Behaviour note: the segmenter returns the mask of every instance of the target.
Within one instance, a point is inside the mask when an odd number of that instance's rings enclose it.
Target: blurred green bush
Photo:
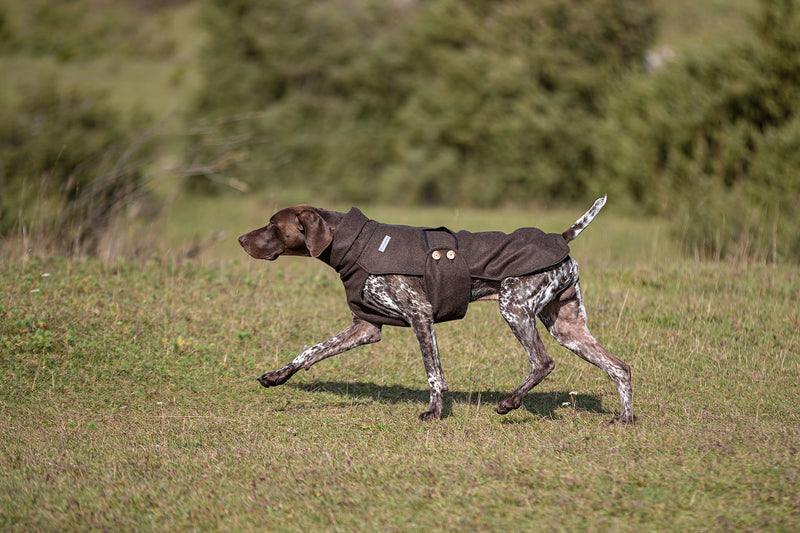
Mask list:
[[[762,0],[750,36],[676,54],[659,66],[647,65],[656,32],[656,13],[651,0],[203,0],[207,43],[201,61],[203,83],[186,118],[189,140],[183,154],[191,190],[209,192],[230,189],[276,191],[278,197],[303,196],[346,202],[494,206],[515,203],[587,202],[607,192],[615,205],[633,213],[667,216],[689,253],[705,257],[738,257],[772,261],[800,261],[800,19],[797,0]],[[40,227],[82,251],[93,247],[87,227],[101,228],[146,190],[142,186],[152,146],[143,131],[147,124],[125,119],[96,91],[65,91],[54,79],[29,76],[31,85],[17,92],[8,81],[0,93],[0,235]],[[122,61],[135,56],[167,61],[175,49],[175,37],[149,17],[184,0],[74,0],[63,2],[0,0],[0,53],[18,58],[47,56],[72,65],[102,55]]]
[[[306,0],[212,0],[205,21],[211,35],[204,61],[205,83],[194,112],[206,118],[187,155],[192,161],[205,160],[209,171],[198,176],[194,186],[203,189],[219,187],[205,178],[215,172],[233,175],[257,188],[301,187],[335,198],[357,201],[490,205],[517,200],[583,199],[595,169],[591,129],[600,116],[600,105],[615,76],[640,64],[653,35],[654,16],[648,2],[611,0],[508,1],[490,0],[432,0],[424,2],[391,2],[384,0],[345,0],[325,2]]]
[[[509,202],[587,201],[605,192],[636,213],[668,215],[689,252],[712,257],[735,255],[765,260],[800,259],[798,200],[798,111],[800,99],[800,28],[795,0],[761,0],[761,14],[752,21],[753,38],[733,41],[647,69],[644,59],[653,42],[656,15],[650,3],[621,0],[532,0],[522,1],[442,0],[394,2],[379,0],[299,1],[211,0],[205,18],[211,36],[204,60],[205,84],[193,112],[202,118],[186,156],[205,170],[192,180],[194,189],[219,190],[220,176],[232,176],[254,188],[297,189],[340,200],[494,206]]]
[[[112,220],[133,203],[142,201],[146,192],[142,185],[144,165],[149,161],[152,145],[136,124],[125,120],[105,102],[105,97],[100,93],[60,89],[56,80],[45,77],[22,89],[18,98],[0,98],[0,237],[18,233],[47,239],[63,252],[93,254],[99,238]]]
[[[800,65],[800,9],[794,0],[762,0],[761,14],[752,21],[754,38],[735,45],[727,43],[669,64],[651,75],[624,78],[608,99],[603,126],[595,134],[600,169],[593,193],[608,192],[617,200],[624,200],[644,211],[669,216],[689,252],[705,256],[739,256],[773,261],[787,259],[800,260]]]
[[[147,14],[189,0],[118,0],[111,2],[99,0],[0,0],[0,51],[9,51],[37,56],[49,56],[63,62],[98,56],[114,56],[118,58],[143,57],[163,57],[174,51],[175,43],[167,32],[152,32],[142,23]]]

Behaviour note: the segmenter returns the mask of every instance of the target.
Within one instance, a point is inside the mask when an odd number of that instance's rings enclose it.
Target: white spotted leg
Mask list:
[[[341,353],[361,345],[378,342],[381,338],[381,326],[366,321],[355,316],[353,323],[341,332],[334,336],[305,350],[290,363],[279,369],[264,374],[256,379],[265,387],[275,386],[283,384],[295,373],[301,369],[308,369],[314,364],[324,359]]]
[[[428,409],[419,415],[420,420],[441,419],[443,409],[443,392],[448,390],[439,355],[434,326],[433,309],[422,288],[420,278],[388,275],[389,276],[371,276],[367,278],[363,291],[364,300],[391,316],[402,318],[412,329],[419,344],[430,389],[430,399]]]
[[[430,317],[419,318],[412,318],[411,325],[419,344],[421,351],[430,389],[429,409],[419,415],[419,419],[423,421],[434,419],[441,419],[443,408],[443,392],[447,390],[447,385],[441,365],[435,333],[432,312]]]
[[[548,274],[523,278],[506,278],[502,283],[499,298],[500,312],[514,334],[525,350],[529,360],[530,370],[528,375],[519,387],[498,404],[496,413],[505,414],[521,405],[523,397],[535,386],[543,380],[554,368],[554,363],[541,340],[536,325],[536,315],[543,302],[553,297],[550,293],[553,283]]]
[[[578,281],[564,292],[562,297],[547,304],[538,315],[551,334],[559,343],[587,361],[602,369],[616,385],[620,396],[622,413],[612,419],[610,423],[633,423],[635,419],[632,409],[631,368],[606,350],[591,333],[587,326],[586,314]]]

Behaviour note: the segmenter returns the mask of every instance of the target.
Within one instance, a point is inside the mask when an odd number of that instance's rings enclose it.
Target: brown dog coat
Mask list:
[[[546,233],[537,228],[521,228],[509,234],[498,232],[453,232],[445,228],[427,228],[384,224],[368,219],[358,208],[352,208],[345,216],[334,232],[329,264],[339,273],[345,289],[349,307],[356,316],[373,323],[407,327],[407,322],[380,314],[362,299],[362,289],[367,276],[394,274],[420,276],[424,278],[428,297],[433,307],[435,322],[459,319],[465,315],[469,301],[472,278],[499,281],[505,278],[534,274],[551,268],[566,259],[569,254],[569,247],[562,234]]]

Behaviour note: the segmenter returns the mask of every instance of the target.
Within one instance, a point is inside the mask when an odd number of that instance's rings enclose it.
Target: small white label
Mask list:
[[[387,235],[383,238],[382,242],[379,247],[379,252],[385,252],[386,249],[391,239],[391,237]]]

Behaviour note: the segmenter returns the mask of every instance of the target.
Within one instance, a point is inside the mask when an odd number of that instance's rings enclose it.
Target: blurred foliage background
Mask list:
[[[686,251],[701,257],[734,257],[765,261],[800,261],[800,11],[795,0],[124,0],[0,0],[0,64],[4,81],[0,89],[0,233],[5,238],[42,234],[67,252],[96,253],[103,234],[136,217],[151,220],[170,207],[170,198],[248,193],[318,202],[490,207],[586,203],[605,193],[632,215],[665,217]]]

